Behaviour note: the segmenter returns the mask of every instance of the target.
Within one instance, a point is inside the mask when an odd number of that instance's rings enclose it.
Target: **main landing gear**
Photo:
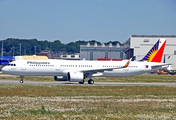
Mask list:
[[[22,85],[23,81],[24,76],[21,76],[21,80],[19,81]]]
[[[94,84],[94,80],[90,79],[89,81],[88,79],[88,84]],[[84,79],[81,83],[80,81],[79,84],[84,84]]]

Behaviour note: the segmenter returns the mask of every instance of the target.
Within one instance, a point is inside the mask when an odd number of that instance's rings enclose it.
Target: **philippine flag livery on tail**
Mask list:
[[[156,62],[161,62],[162,57],[165,46],[167,40],[165,39],[159,39],[157,42],[151,49],[147,54],[141,61]]]

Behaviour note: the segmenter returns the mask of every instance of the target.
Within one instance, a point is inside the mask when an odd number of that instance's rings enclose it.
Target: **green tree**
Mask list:
[[[48,40],[40,41],[36,40],[38,39],[23,39],[9,38],[5,40],[3,40],[3,50],[4,56],[12,56],[13,54],[13,49],[14,51],[14,55],[16,56],[20,55],[20,43],[21,45],[21,55],[24,55],[26,51],[26,55],[33,55],[35,53],[35,49],[34,46],[38,46],[36,48],[36,52],[37,54],[41,52],[42,51],[55,51],[66,52],[70,54],[75,53],[79,53],[80,49],[80,45],[85,45],[89,42],[92,46],[93,44],[94,46],[95,42],[99,45],[101,45],[101,43],[97,41],[93,40],[86,42],[88,41],[82,41],[80,40],[75,42],[71,42],[67,44],[62,44],[60,40],[55,40],[54,42],[46,41]],[[107,43],[104,44],[109,44],[110,42],[114,45],[116,45],[118,42],[121,46],[121,43],[117,41],[113,41],[112,43],[111,41]],[[0,46],[2,49],[2,44],[0,44]],[[1,52],[1,49],[0,50]]]

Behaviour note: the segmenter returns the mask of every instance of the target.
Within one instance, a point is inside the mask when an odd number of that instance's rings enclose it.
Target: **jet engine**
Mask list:
[[[71,82],[83,82],[84,77],[83,72],[68,72],[68,80]]]

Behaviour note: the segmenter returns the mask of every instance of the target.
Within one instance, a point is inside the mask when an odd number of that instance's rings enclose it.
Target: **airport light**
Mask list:
[[[24,50],[24,55],[26,55],[26,47]]]
[[[14,47],[12,47],[13,49],[13,57],[14,55]]]
[[[35,56],[36,54],[36,47],[38,46],[34,46],[35,50]]]
[[[20,46],[20,57],[21,55],[21,44],[19,44]]]
[[[3,39],[2,41],[2,45],[1,56],[3,56]]]

